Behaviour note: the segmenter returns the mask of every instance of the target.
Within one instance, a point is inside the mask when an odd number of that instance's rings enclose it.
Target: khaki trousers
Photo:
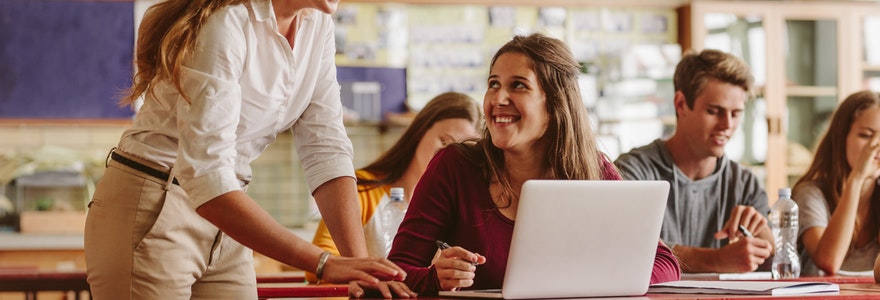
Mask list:
[[[93,299],[110,299],[257,299],[252,251],[227,236],[195,212],[182,188],[169,182],[165,182],[111,160],[105,173],[99,182],[89,208],[85,231],[85,250],[88,279]],[[158,170],[169,171],[152,163],[117,151],[116,153]]]

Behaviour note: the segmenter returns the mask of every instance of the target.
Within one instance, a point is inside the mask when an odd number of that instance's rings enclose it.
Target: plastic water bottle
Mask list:
[[[391,245],[401,223],[405,215],[407,208],[407,203],[404,199],[404,189],[401,187],[393,187],[390,189],[389,202],[381,209],[382,225],[382,237],[385,244],[383,257],[387,257],[387,255],[390,251]]]
[[[795,278],[799,277],[801,269],[800,262],[797,252],[798,218],[798,206],[791,198],[791,190],[788,188],[783,188],[779,190],[778,199],[771,209],[769,218],[770,224],[775,240],[775,255],[773,259],[771,272],[774,279],[791,278]]]

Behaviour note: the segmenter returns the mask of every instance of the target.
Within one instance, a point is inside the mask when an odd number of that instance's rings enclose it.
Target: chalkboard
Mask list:
[[[0,0],[0,119],[130,119],[134,113],[129,107],[119,107],[116,103],[131,81],[134,40],[134,1],[116,1]],[[406,111],[406,71],[402,68],[360,67],[338,67],[337,77],[341,84],[366,81],[381,83],[381,114]]]
[[[132,62],[134,42],[134,5],[132,1],[113,2],[31,0],[0,0],[0,118],[53,119],[117,119],[130,118],[134,113],[127,107],[120,107],[116,104],[122,92],[131,85]]]

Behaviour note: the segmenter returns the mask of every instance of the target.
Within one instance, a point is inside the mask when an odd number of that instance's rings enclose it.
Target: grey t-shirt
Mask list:
[[[757,177],[747,169],[723,156],[718,159],[715,171],[711,175],[695,181],[690,179],[676,166],[663,140],[658,139],[650,144],[634,149],[618,158],[615,162],[625,180],[664,180],[670,183],[670,191],[660,238],[671,247],[679,244],[694,247],[719,248],[727,244],[727,240],[716,240],[713,235],[722,228],[736,205],[752,206],[766,217],[769,210],[767,196]]]
[[[832,212],[825,196],[817,185],[811,182],[807,182],[796,187],[793,192],[792,199],[798,204],[799,210],[799,240],[804,231],[813,227],[820,227],[827,228]],[[876,238],[861,248],[855,248],[851,245],[845,257],[840,269],[847,271],[867,271],[873,269],[875,259],[880,251],[880,247]],[[807,252],[803,245],[799,241],[798,245],[802,268],[801,275],[807,275],[820,276],[825,274],[816,265]]]

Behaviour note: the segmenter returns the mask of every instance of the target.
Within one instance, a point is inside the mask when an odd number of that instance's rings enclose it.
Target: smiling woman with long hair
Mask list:
[[[501,289],[519,202],[519,192],[524,182],[531,179],[621,180],[615,168],[597,148],[594,134],[590,127],[577,82],[580,68],[567,47],[559,40],[539,34],[515,37],[498,50],[491,62],[483,104],[483,114],[486,126],[480,139],[451,145],[438,153],[429,165],[416,188],[409,209],[394,241],[389,258],[407,272],[406,284],[421,294],[429,295],[455,289]],[[653,283],[677,280],[680,274],[678,263],[668,248],[658,241],[655,263],[651,279]],[[434,262],[438,239],[457,246],[442,250]]]

